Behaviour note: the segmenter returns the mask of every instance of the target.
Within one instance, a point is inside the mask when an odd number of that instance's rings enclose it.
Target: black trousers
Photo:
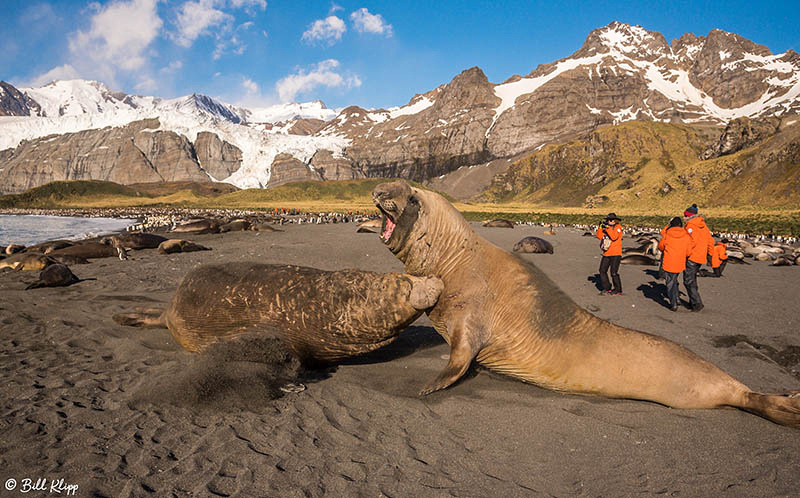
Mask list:
[[[667,295],[670,306],[670,308],[674,308],[678,306],[679,302],[678,275],[679,277],[679,273],[664,272],[665,274],[665,278],[667,291]]]
[[[622,292],[621,280],[619,274],[619,269],[621,258],[621,256],[603,256],[600,263],[599,272],[601,283],[602,291],[612,290],[616,292]],[[613,282],[613,290],[609,281],[608,274],[610,268],[611,279]]]
[[[721,277],[724,269],[727,263],[727,260],[722,260],[720,266],[716,268],[713,268],[714,276],[717,277]]]
[[[684,271],[684,282],[690,301],[690,306],[693,308],[698,305],[703,304],[699,293],[697,281],[697,274],[701,265],[689,259],[686,264],[686,268]]]

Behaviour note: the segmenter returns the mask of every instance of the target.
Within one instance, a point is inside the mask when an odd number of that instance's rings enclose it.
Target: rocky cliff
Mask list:
[[[98,179],[122,184],[173,181],[211,182],[209,170],[221,175],[238,168],[241,152],[227,142],[222,142],[213,133],[199,134],[197,142],[200,160],[194,145],[183,136],[170,131],[160,131],[158,119],[134,122],[122,127],[114,127],[50,136],[23,142],[17,148],[0,152],[3,166],[0,170],[0,185],[5,193],[16,193],[57,180],[79,180]],[[209,165],[208,171],[202,165]]]

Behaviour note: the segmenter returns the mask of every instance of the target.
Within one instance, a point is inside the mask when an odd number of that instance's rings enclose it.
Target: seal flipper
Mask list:
[[[129,313],[121,313],[113,315],[112,318],[115,322],[121,325],[127,326],[149,328],[167,328],[165,316],[165,310],[158,308],[140,308],[137,312]]]
[[[420,395],[426,395],[431,393],[448,387],[458,380],[467,370],[472,362],[484,346],[480,338],[482,334],[472,333],[475,331],[469,331],[466,326],[460,325],[455,327],[449,328],[449,343],[451,347],[450,356],[448,363],[444,370],[438,375],[436,379],[425,387],[420,393]]]

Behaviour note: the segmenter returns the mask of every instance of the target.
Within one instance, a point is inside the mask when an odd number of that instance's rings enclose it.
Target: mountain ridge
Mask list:
[[[0,113],[16,112],[15,117],[0,117],[0,183],[10,175],[25,175],[25,169],[18,160],[20,143],[46,137],[127,125],[137,121],[158,118],[160,131],[173,132],[194,144],[200,133],[209,133],[239,151],[239,166],[232,171],[229,165],[207,175],[207,181],[226,181],[241,188],[269,187],[274,165],[292,169],[291,178],[326,178],[312,159],[325,157],[325,164],[336,164],[336,178],[401,177],[422,181],[445,176],[461,168],[509,158],[607,126],[634,120],[722,126],[738,118],[777,118],[800,113],[800,56],[792,50],[774,56],[767,48],[735,34],[713,29],[706,37],[687,33],[669,43],[660,33],[616,22],[591,31],[580,48],[568,57],[539,66],[525,76],[513,75],[500,84],[491,83],[478,66],[464,70],[449,82],[414,96],[402,107],[372,110],[351,106],[335,112],[321,103],[288,104],[269,110],[237,107],[197,93],[175,99],[135,96],[109,90],[103,83],[78,80],[55,82],[38,89],[23,89],[14,94],[5,86],[0,86]],[[44,152],[28,159],[41,163],[47,158]]]

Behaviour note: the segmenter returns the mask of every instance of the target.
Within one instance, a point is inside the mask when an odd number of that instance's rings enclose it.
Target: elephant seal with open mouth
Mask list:
[[[438,377],[421,392],[427,394],[450,386],[465,373],[473,360],[491,369],[549,389],[572,393],[654,401],[674,408],[697,409],[731,406],[752,412],[780,424],[800,428],[800,398],[797,394],[775,395],[756,393],[718,368],[683,347],[664,338],[628,329],[598,318],[577,305],[538,268],[497,247],[476,234],[460,213],[441,195],[411,187],[402,180],[378,185],[373,191],[373,200],[385,217],[381,237],[385,244],[404,264],[405,271],[411,275],[439,277],[445,286],[435,307],[428,312],[433,325],[451,347],[448,364]]]
[[[182,281],[166,310],[152,310],[136,313],[125,313],[112,316],[117,323],[134,326],[166,327],[184,348],[191,351],[199,351],[220,340],[230,339],[250,333],[277,334],[295,356],[307,363],[329,363],[372,351],[390,343],[427,309],[436,303],[442,288],[441,280],[433,277],[418,277],[397,273],[382,274],[355,270],[327,271],[307,267],[240,262],[201,266],[191,271]]]

